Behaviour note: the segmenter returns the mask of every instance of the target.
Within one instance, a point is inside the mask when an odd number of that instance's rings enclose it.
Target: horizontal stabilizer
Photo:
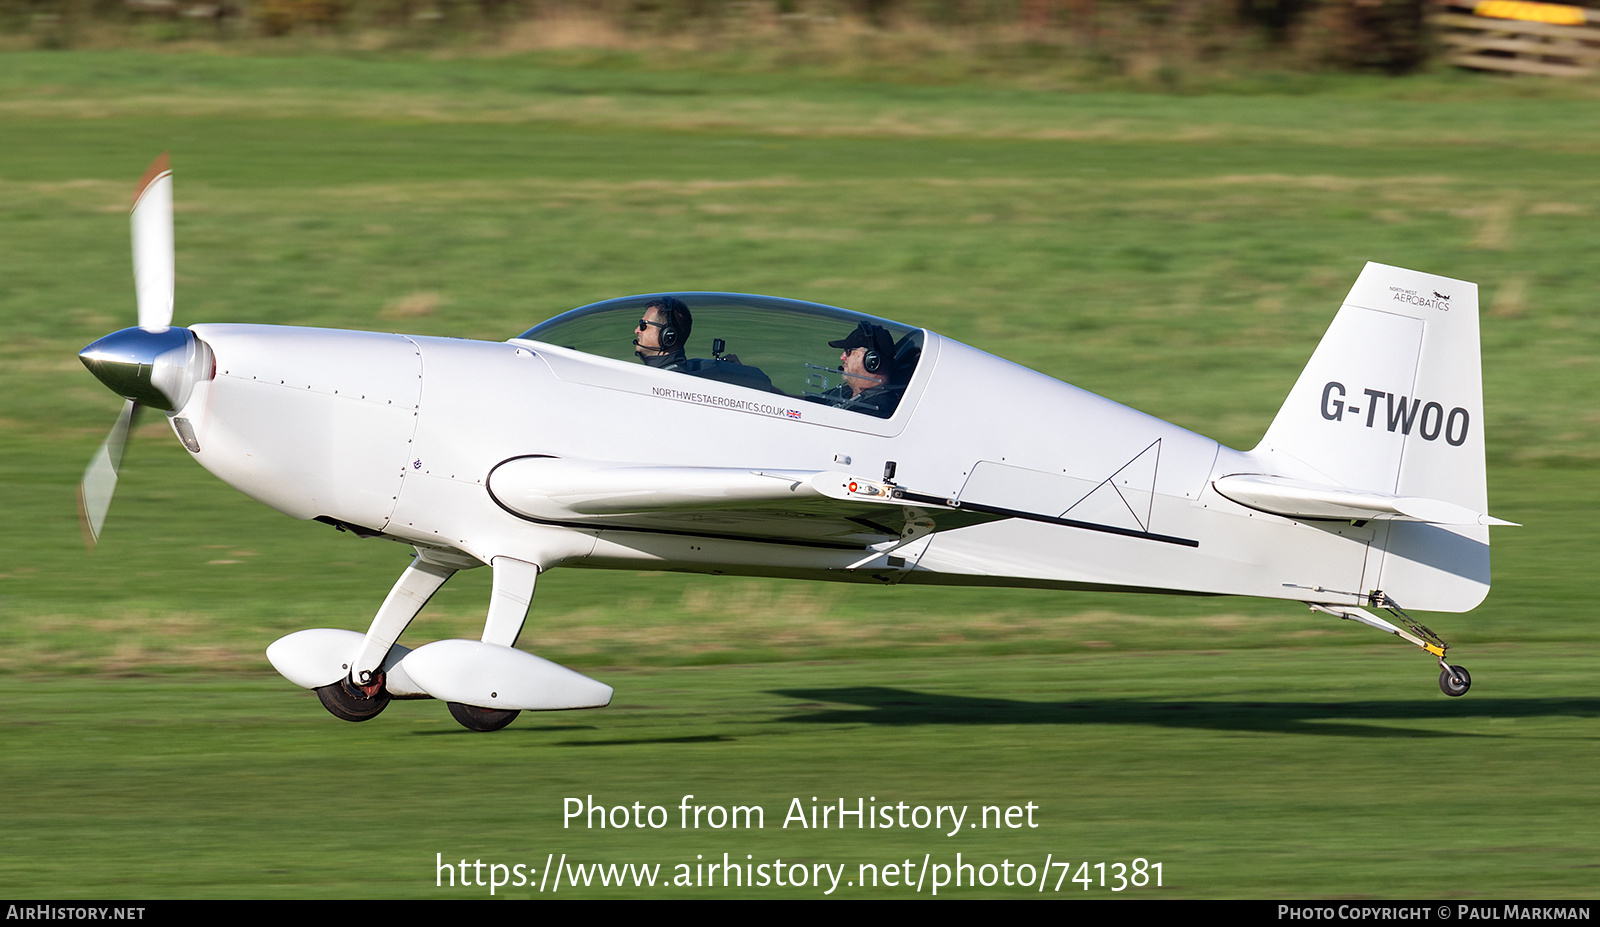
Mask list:
[[[1442,525],[1497,525],[1512,526],[1516,524],[1445,501],[1314,483],[1273,476],[1247,474],[1225,476],[1212,482],[1217,491],[1228,499],[1251,508],[1287,517],[1313,519],[1414,521]]]

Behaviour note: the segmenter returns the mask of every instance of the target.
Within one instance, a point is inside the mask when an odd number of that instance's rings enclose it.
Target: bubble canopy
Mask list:
[[[666,369],[681,374],[720,381],[731,385],[839,406],[881,418],[892,416],[904,386],[915,370],[925,336],[921,329],[827,305],[775,297],[725,293],[691,292],[641,295],[608,300],[573,309],[530,329],[515,340],[539,342],[616,360],[643,363],[635,351],[635,331],[648,306],[668,296],[687,305],[692,319],[687,336],[677,334],[685,360]],[[851,386],[873,386],[877,383],[847,376],[840,370],[843,350],[828,343],[848,339],[864,328],[870,334],[875,327],[886,333],[893,350],[878,352],[877,373],[888,379],[870,395],[851,399]]]

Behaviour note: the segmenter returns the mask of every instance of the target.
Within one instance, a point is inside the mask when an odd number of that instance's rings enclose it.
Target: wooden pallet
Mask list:
[[[1442,0],[1429,18],[1445,50],[1446,60],[1458,66],[1476,69],[1557,76],[1588,76],[1600,71],[1600,11],[1555,4],[1458,0]],[[1480,15],[1484,11],[1529,17],[1516,19]],[[1564,24],[1575,21],[1583,24]]]

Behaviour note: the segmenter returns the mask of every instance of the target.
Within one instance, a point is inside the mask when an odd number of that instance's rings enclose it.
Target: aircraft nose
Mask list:
[[[151,407],[171,411],[182,407],[195,380],[195,367],[203,345],[187,328],[173,327],[157,332],[135,327],[110,334],[85,347],[79,354],[80,360],[105,385],[120,396]]]

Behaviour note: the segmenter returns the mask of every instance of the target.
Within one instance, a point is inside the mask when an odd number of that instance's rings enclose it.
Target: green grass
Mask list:
[[[436,887],[435,859],[543,867],[548,853],[575,863],[695,864],[697,858],[847,864],[933,861],[1071,863],[1161,861],[1164,888],[1126,893],[1175,897],[1590,897],[1599,836],[1589,824],[1600,811],[1592,783],[1598,698],[1581,696],[1589,660],[1555,646],[1520,643],[1479,654],[1486,692],[1446,701],[1407,656],[1385,647],[1312,654],[1303,648],[1114,656],[966,658],[614,671],[618,701],[601,712],[526,717],[492,738],[458,729],[437,703],[395,703],[375,722],[350,726],[325,715],[310,696],[270,679],[64,680],[0,683],[13,720],[0,727],[0,766],[10,794],[29,798],[8,810],[0,881],[16,893],[72,897],[487,897],[488,887]],[[812,800],[969,806],[969,823],[987,806],[1038,805],[1034,828],[811,830],[784,821],[795,797],[809,810]],[[607,806],[660,805],[670,813],[665,829],[564,826],[567,797]],[[760,805],[763,829],[682,829],[677,808],[686,793],[703,805]],[[714,895],[819,897],[819,889],[718,889]],[[599,889],[578,893],[594,897],[685,894],[684,889]],[[840,887],[837,897],[908,897],[914,890]],[[943,897],[1020,897],[1022,889],[964,887]],[[1068,897],[1111,897],[1109,889],[1066,882]],[[538,898],[530,886],[496,894]]]
[[[1172,96],[896,84],[510,59],[228,58],[124,53],[7,54],[0,69],[0,319],[0,509],[6,520],[0,571],[0,780],[6,783],[0,886],[17,896],[433,896],[433,856],[542,864],[547,851],[599,862],[676,862],[722,850],[838,863],[946,856],[1168,861],[1168,896],[1591,897],[1596,887],[1594,627],[1588,597],[1600,503],[1600,345],[1591,230],[1600,206],[1598,115],[1590,89],[1431,75],[1407,83],[1344,79],[1290,93]],[[1472,695],[1445,701],[1426,657],[1369,631],[1275,602],[817,584],[564,570],[542,582],[524,645],[617,686],[612,709],[524,718],[497,736],[468,736],[434,703],[399,703],[370,725],[342,725],[270,671],[261,650],[302,626],[365,627],[408,551],[281,517],[195,468],[155,417],[139,428],[100,549],[84,555],[72,503],[75,483],[119,404],[73,357],[86,342],[133,321],[125,207],[134,179],[165,148],[177,170],[178,321],[277,322],[505,339],[568,307],[629,292],[700,288],[790,295],[916,322],[1242,448],[1258,440],[1365,260],[1409,266],[1480,283],[1492,512],[1527,526],[1495,531],[1495,591],[1469,616],[1423,616],[1475,675]],[[789,797],[874,795],[937,803],[1039,803],[1046,825],[1028,835],[764,832],[751,836],[561,831],[562,796],[669,805],[686,793],[779,811]],[[486,570],[453,579],[406,640],[473,635],[489,591]]]

